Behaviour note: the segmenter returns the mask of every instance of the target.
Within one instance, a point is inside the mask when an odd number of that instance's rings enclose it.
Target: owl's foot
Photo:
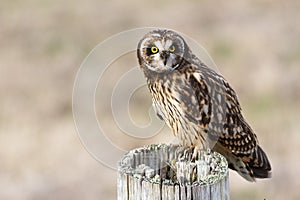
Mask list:
[[[199,152],[199,148],[195,146],[192,146],[188,147],[182,147],[182,151],[181,149],[178,156],[178,160],[182,161],[185,160],[183,161],[188,161],[195,162],[195,160],[197,160]]]
[[[199,160],[203,159],[203,151],[197,146],[191,146],[189,147],[181,147],[181,150],[179,151],[178,158],[179,161],[186,161],[197,162],[195,161]],[[209,149],[207,149],[207,153],[209,153],[212,151]]]
[[[198,146],[194,146],[193,149],[192,159],[194,162],[199,159],[200,155],[199,156],[200,152],[200,148]]]

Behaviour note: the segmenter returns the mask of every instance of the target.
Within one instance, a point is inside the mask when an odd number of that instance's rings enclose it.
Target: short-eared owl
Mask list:
[[[236,93],[229,84],[223,77],[207,66],[198,58],[193,54],[183,38],[178,34],[170,30],[154,30],[145,35],[138,44],[137,54],[139,63],[147,80],[148,87],[151,93],[153,104],[158,116],[165,121],[179,141],[182,146],[202,148],[210,148],[222,154],[227,158],[230,168],[237,171],[244,178],[249,181],[255,181],[255,178],[268,178],[271,174],[271,167],[266,155],[258,143],[257,137],[249,125],[242,116],[241,109]]]

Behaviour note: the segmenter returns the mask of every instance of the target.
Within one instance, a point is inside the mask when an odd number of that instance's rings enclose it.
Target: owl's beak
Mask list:
[[[169,53],[166,51],[162,51],[161,56],[161,57],[163,60],[164,65],[166,65],[169,57]]]

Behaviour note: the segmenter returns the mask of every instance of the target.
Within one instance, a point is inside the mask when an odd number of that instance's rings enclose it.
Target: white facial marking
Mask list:
[[[153,59],[159,61],[160,60],[160,56],[159,53],[157,53],[153,55]]]
[[[163,47],[163,43],[162,45],[161,41],[155,41],[154,44],[161,52],[164,48]]]
[[[174,59],[175,61],[176,55],[174,54],[170,54],[168,60],[167,59],[167,64],[168,66],[172,66],[173,64]]]
[[[167,50],[172,46],[173,42],[172,40],[167,40],[164,46],[165,48],[165,50]]]

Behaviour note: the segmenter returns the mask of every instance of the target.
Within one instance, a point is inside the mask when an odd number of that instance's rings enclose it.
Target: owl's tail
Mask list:
[[[257,146],[254,152],[249,156],[250,160],[246,158],[247,159],[243,159],[243,156],[242,159],[244,163],[245,163],[250,172],[250,175],[255,178],[270,178],[271,176],[271,166],[269,161],[265,153],[261,148],[260,146]]]
[[[258,145],[254,150],[251,155],[238,155],[234,154],[221,146],[218,142],[214,148],[214,150],[219,152],[220,153],[224,156],[225,156],[228,162],[228,167],[233,170],[237,171],[242,177],[249,181],[254,182],[256,178],[270,178],[271,176],[271,166],[269,161],[266,155],[262,149]]]

